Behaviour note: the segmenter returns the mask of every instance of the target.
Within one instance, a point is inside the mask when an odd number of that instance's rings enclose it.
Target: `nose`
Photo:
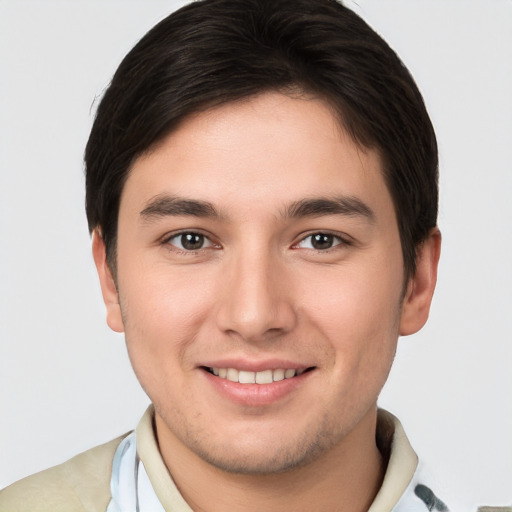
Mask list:
[[[283,262],[269,251],[261,251],[256,254],[242,254],[228,264],[222,277],[222,292],[217,303],[217,320],[218,326],[223,332],[238,336],[246,341],[259,342],[275,338],[292,330],[297,322],[296,312],[293,303],[293,296],[291,284]]]

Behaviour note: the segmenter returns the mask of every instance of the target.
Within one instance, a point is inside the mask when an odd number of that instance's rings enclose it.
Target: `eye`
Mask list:
[[[332,234],[318,232],[320,233],[314,233],[302,239],[297,245],[297,247],[322,251],[323,250],[327,250],[346,242],[340,237]]]
[[[166,242],[177,248],[184,251],[195,251],[213,246],[213,243],[204,235],[200,233],[192,232],[185,232],[172,236]]]

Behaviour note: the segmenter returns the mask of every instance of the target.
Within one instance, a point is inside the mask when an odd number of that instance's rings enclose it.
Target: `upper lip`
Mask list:
[[[247,371],[258,372],[266,370],[285,369],[289,369],[304,370],[315,365],[301,363],[283,359],[273,359],[257,360],[241,359],[225,358],[223,359],[213,360],[205,362],[199,365],[200,367],[215,368],[233,368],[238,370]]]

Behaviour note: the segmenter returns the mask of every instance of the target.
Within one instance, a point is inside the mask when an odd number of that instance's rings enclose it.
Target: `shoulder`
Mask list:
[[[112,462],[116,448],[126,435],[124,435],[114,440],[84,452],[61,464],[25,478],[0,491],[0,512],[60,512],[105,511],[110,499],[110,481]]]

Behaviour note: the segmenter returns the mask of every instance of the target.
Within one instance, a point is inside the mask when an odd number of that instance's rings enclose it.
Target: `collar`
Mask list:
[[[179,492],[161,457],[154,431],[154,409],[151,405],[142,417],[136,430],[120,444],[114,457],[111,486],[113,498],[107,511],[112,512],[130,510],[143,512],[157,509],[141,506],[145,503],[158,503],[163,511],[182,512],[193,512]],[[386,471],[382,485],[368,512],[422,512],[430,511],[448,512],[446,507],[423,482],[422,472],[418,470],[418,458],[411,446],[398,419],[384,410],[379,410],[377,425],[377,445],[388,462]],[[130,502],[134,507],[115,505]]]
[[[399,420],[389,412],[379,408],[378,414],[376,439],[380,452],[389,460],[382,485],[368,512],[374,512],[392,510],[405,492],[412,480],[418,465],[418,458],[410,444]]]

